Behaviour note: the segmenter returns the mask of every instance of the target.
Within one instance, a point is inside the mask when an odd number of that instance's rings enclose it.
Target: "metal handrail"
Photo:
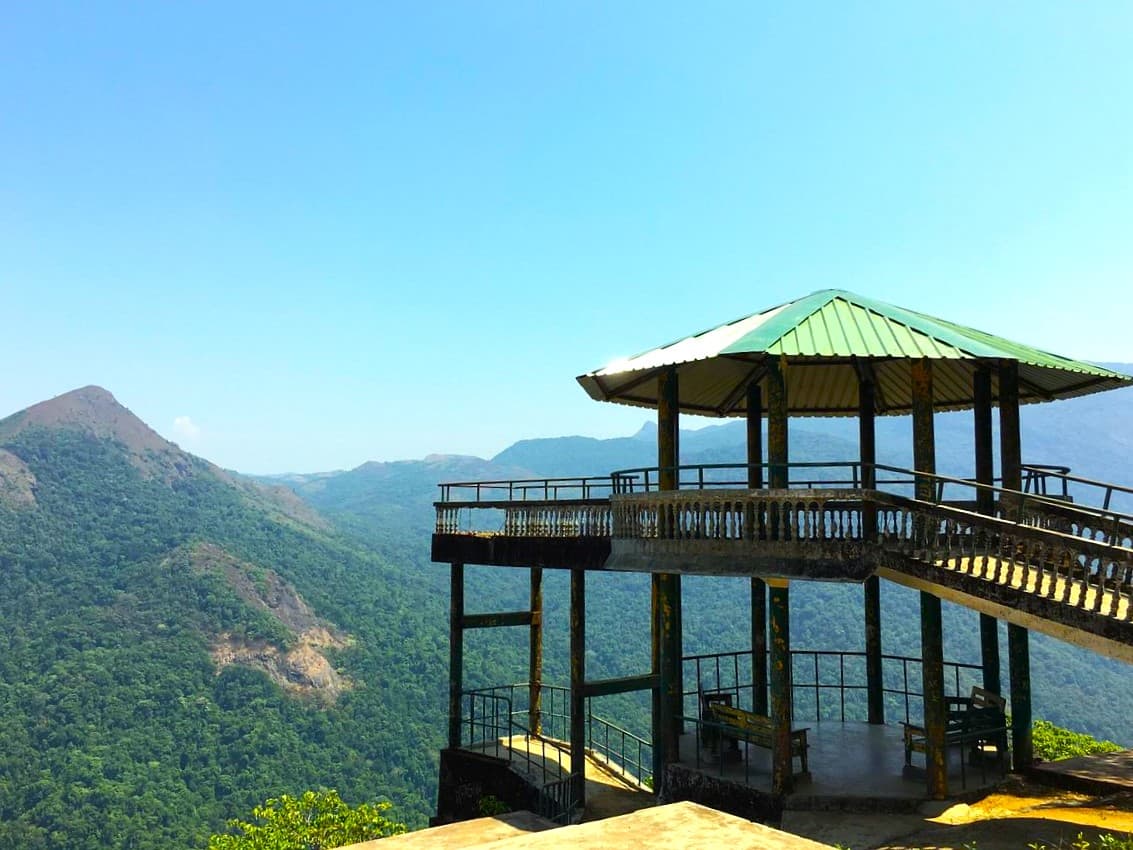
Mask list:
[[[441,503],[471,503],[592,499],[612,491],[613,485],[611,476],[595,476],[478,481],[466,482],[446,482],[437,484],[441,491]],[[453,499],[454,493],[471,493],[472,498]],[[488,495],[502,497],[488,499]]]
[[[540,788],[537,814],[553,822],[565,825],[569,819],[571,812],[579,805],[574,795],[575,781],[575,775],[571,774],[557,781],[545,784]]]
[[[1102,500],[1102,510],[1108,510],[1114,494],[1118,493],[1133,496],[1133,488],[1071,474],[1069,467],[1061,466],[1028,464],[1023,466],[1024,474],[1024,492],[1029,492],[1028,486],[1034,486],[1035,493],[1047,496],[1047,479],[1053,479],[1060,484],[1061,496],[1052,497],[1065,500],[1070,498],[1069,483],[1102,489],[1105,494]]]
[[[716,767],[719,776],[724,777],[726,759],[719,757],[710,760],[702,758],[703,749],[698,742],[714,740],[720,745],[734,729],[717,721],[701,718],[698,714],[680,716],[678,720],[684,729],[690,727],[698,745],[692,746],[694,765],[698,771],[708,767]],[[752,765],[754,760],[750,758],[741,758],[743,769],[743,780],[745,784],[750,784],[752,776]]]
[[[862,489],[870,471],[874,480],[874,489],[907,486],[919,480],[933,481],[934,501],[944,502],[945,487],[963,487],[970,491],[991,493],[993,497],[1007,494],[1018,509],[1038,505],[1062,511],[1069,510],[1103,520],[1133,523],[1133,515],[1110,509],[1114,493],[1133,495],[1133,488],[1071,475],[1067,466],[1024,464],[1024,490],[1009,490],[995,483],[981,483],[972,479],[918,471],[884,464],[864,464],[859,461],[813,461],[785,464],[789,477],[788,487],[794,489],[845,488]],[[598,476],[441,483],[441,499],[436,506],[500,507],[515,503],[532,502],[601,500],[611,495],[638,494],[658,491],[662,472],[674,472],[678,490],[707,490],[723,488],[746,488],[751,465],[739,463],[682,464],[672,467],[642,467],[615,471],[606,476]],[[1080,504],[1068,505],[1070,483],[1103,489],[1102,507]],[[805,470],[846,470],[845,476],[789,475]],[[1061,493],[1051,496],[1045,483],[1048,478],[1059,481]],[[724,472],[742,472],[743,476],[725,476]],[[758,464],[760,470],[769,470],[772,464]],[[458,494],[465,494],[468,498],[453,498]]]
[[[1110,510],[1108,497],[1103,508],[1072,503],[1058,497],[1005,488],[997,484],[977,482],[973,479],[919,471],[885,464],[864,464],[854,461],[787,463],[788,470],[805,469],[850,469],[850,474],[847,478],[805,479],[796,478],[788,483],[789,489],[810,489],[829,488],[863,489],[863,471],[873,470],[875,481],[872,489],[885,492],[888,487],[912,485],[919,480],[930,480],[933,485],[933,502],[944,503],[957,500],[945,499],[945,488],[965,488],[976,493],[986,492],[999,499],[1001,516],[1009,505],[1016,515],[1006,517],[1020,522],[1027,508],[1039,507],[1056,510],[1062,515],[1076,514],[1103,521],[1133,524],[1133,515]],[[666,468],[652,467],[618,471],[611,474],[615,482],[614,495],[658,492],[659,473],[665,469],[676,471],[678,478],[678,489],[710,490],[714,488],[747,488],[746,480],[705,478],[705,471],[746,470],[750,467],[744,464],[700,464]],[[1069,476],[1066,480],[1077,480],[1084,484],[1110,487],[1112,491],[1133,493],[1133,489]],[[641,482],[641,488],[619,486],[620,476],[628,473]],[[681,478],[682,473],[696,472],[695,476]],[[1039,465],[1027,465],[1028,469],[1044,469]],[[881,477],[878,473],[888,473],[888,477]]]
[[[866,692],[865,651],[831,651],[791,649],[792,700],[794,720],[825,720],[822,715],[823,694],[836,690],[834,715],[844,723],[847,719],[866,721],[866,701],[847,700],[847,693]],[[690,655],[682,657],[682,663],[696,665],[692,681],[697,682],[698,688],[684,691],[684,698],[695,698],[705,691],[732,693],[737,705],[752,710],[754,698],[754,686],[751,676],[751,649],[731,652]],[[912,703],[923,698],[923,693],[917,689],[920,677],[910,674],[910,668],[923,664],[922,659],[910,656],[883,654],[883,694],[895,698],[903,705],[905,722],[912,722],[915,716]],[[966,689],[979,681],[982,669],[979,665],[947,660],[944,664],[947,685],[951,686],[951,696],[963,696]],[[837,681],[826,681],[821,674],[821,659],[836,659]],[[859,661],[860,676],[847,678],[846,660],[851,658]],[[798,673],[806,667],[811,667],[812,675],[808,681],[799,681]],[[813,714],[797,711],[798,706],[812,703],[814,708]],[[800,660],[810,658],[811,664],[798,664]],[[705,676],[709,677],[709,687],[705,687]],[[799,699],[809,695],[809,700]]]
[[[611,537],[610,510],[620,499],[637,498],[656,492],[657,468],[640,468],[612,473],[609,480],[592,477],[575,479],[538,479],[441,485],[445,494],[455,487],[470,487],[475,500],[437,502],[437,533],[471,533],[471,508],[505,508],[503,522],[499,532],[506,536]],[[1061,496],[1014,490],[969,479],[878,464],[864,466],[859,462],[828,461],[787,464],[793,470],[849,469],[847,479],[812,476],[801,482],[796,474],[795,486],[847,485],[849,491],[904,497],[911,495],[909,485],[918,480],[931,482],[930,502],[971,510],[981,502],[995,505],[994,515],[1017,524],[1056,528],[1076,526],[1089,532],[1085,539],[1096,539],[1100,533],[1113,545],[1133,538],[1133,515],[1071,502]],[[743,490],[747,490],[745,464],[705,464],[679,467],[684,477],[681,482],[704,493],[721,492],[715,488],[737,484],[728,477],[716,477],[723,471],[745,469]],[[563,500],[564,487],[574,487],[591,499]],[[510,494],[516,501],[488,501],[486,495]],[[1114,492],[1133,492],[1133,488],[1109,485],[1106,502]],[[1060,470],[1065,468],[1028,465],[1028,470]],[[598,488],[610,490],[606,498],[593,498]],[[1085,484],[1104,485],[1084,478],[1068,476]],[[967,491],[967,499],[945,498],[951,492],[955,497]],[[861,491],[862,481],[871,481],[874,487]],[[467,522],[460,518],[464,512],[470,513]]]
[[[1070,472],[1070,467],[1058,465],[1038,464],[1023,464],[1021,468],[1022,474],[1022,490],[1028,493],[1032,492],[1042,495],[1050,495],[1047,491],[1047,478],[1053,478],[1061,481],[1061,496],[1057,497],[1064,499],[1070,499],[1066,477]]]
[[[532,711],[529,701],[532,683],[524,682],[466,690],[462,694],[473,699],[470,705],[474,712],[476,698],[499,701],[507,706],[506,738],[523,736],[528,743],[528,751],[518,753],[496,740],[494,754],[511,762],[518,758],[532,770],[541,773],[542,782],[547,785],[547,749],[569,749],[570,725],[570,688],[544,683],[539,684],[540,702],[538,728],[532,729],[530,719]],[[587,750],[598,753],[633,777],[640,785],[647,786],[652,778],[652,743],[593,713],[589,697],[586,701]],[[462,717],[462,725],[501,730],[502,739],[505,726],[498,722],[489,728],[483,719],[477,720]],[[530,752],[531,741],[539,741],[540,749],[537,757]],[[470,742],[482,747],[489,745],[489,741],[478,742],[470,735]],[[600,742],[595,733],[595,726],[602,737]],[[611,745],[611,733],[618,745]]]
[[[934,502],[944,502],[940,495],[945,484],[964,486],[979,491],[990,492],[995,495],[1008,497],[1007,502],[1014,506],[1017,517],[1021,517],[1027,506],[1040,506],[1056,510],[1064,514],[1073,513],[1105,520],[1133,523],[1133,515],[1110,510],[1107,504],[1101,508],[1068,502],[1063,498],[1019,490],[1008,489],[998,485],[981,483],[974,480],[935,473],[920,472],[876,463],[875,469],[910,474],[918,478],[926,478],[936,483]],[[1111,487],[1115,491],[1133,493],[1133,488],[1125,488],[1118,485],[1104,485],[1100,482],[1093,482],[1088,479],[1076,479],[1082,482]],[[1000,515],[1005,515],[1004,500],[999,498]],[[1003,516],[1007,519],[1021,521],[1011,516]],[[1068,476],[1067,480],[1074,480],[1075,476]],[[1030,468],[1042,468],[1030,464]]]
[[[652,743],[613,723],[593,714],[588,705],[587,729],[588,749],[592,752],[601,755],[618,766],[632,777],[639,785],[648,786],[652,780]],[[595,723],[604,736],[600,744],[594,732]],[[630,757],[628,745],[636,747],[636,759]],[[613,733],[618,743],[617,748],[610,745],[610,734]],[[650,756],[648,765],[645,760],[646,749]]]
[[[677,480],[677,489],[699,489],[747,487],[749,470],[756,469],[769,473],[773,465],[769,463],[752,464],[740,463],[714,463],[710,464],[689,464],[666,467],[652,466],[612,471],[611,476],[615,494],[652,492],[660,489],[660,476],[662,472],[672,472]],[[832,478],[828,475],[815,477],[796,476],[790,487],[814,489],[820,486],[834,486],[859,489],[863,481],[863,464],[859,461],[819,461],[790,463],[784,465],[789,471],[810,470],[849,470],[845,477]],[[742,472],[742,476],[722,478],[717,474],[725,471]],[[888,483],[913,483],[911,478],[907,481],[894,481]],[[763,481],[769,480],[769,474],[761,474]]]

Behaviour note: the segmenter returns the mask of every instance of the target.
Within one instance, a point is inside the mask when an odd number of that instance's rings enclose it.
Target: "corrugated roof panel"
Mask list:
[[[1075,361],[951,322],[838,290],[824,290],[614,363],[578,379],[593,398],[655,407],[657,382],[648,372],[669,366],[681,367],[680,409],[716,415],[735,415],[742,410],[742,389],[753,376],[762,357],[784,358],[794,376],[787,379],[794,396],[787,401],[794,415],[840,415],[857,411],[857,377],[854,361],[868,361],[874,368],[880,413],[906,413],[911,405],[909,364],[912,359],[929,358],[938,365],[933,380],[939,409],[969,408],[972,403],[972,375],[976,364],[1012,360],[1020,362],[1020,400],[1026,403],[1090,393],[1133,383],[1133,378],[1091,364]]]
[[[822,319],[824,332],[828,342],[829,348],[826,356],[839,356],[841,352],[847,351],[852,349],[849,337],[844,326],[844,318],[842,309],[837,301],[833,301],[823,312]]]
[[[862,346],[853,312],[845,301],[839,298],[832,301],[830,305],[830,318],[829,325],[834,351],[842,351],[862,350]]]

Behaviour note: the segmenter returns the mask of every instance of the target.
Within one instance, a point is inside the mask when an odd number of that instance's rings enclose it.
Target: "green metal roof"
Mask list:
[[[856,415],[858,379],[865,372],[871,373],[877,387],[878,413],[905,413],[911,409],[909,362],[924,358],[934,361],[934,393],[938,409],[959,409],[972,407],[972,375],[977,366],[1016,360],[1020,373],[1020,402],[1031,403],[1086,394],[1133,384],[1131,377],[1091,364],[1073,360],[934,317],[841,290],[823,290],[613,363],[577,379],[595,399],[656,407],[656,374],[675,365],[680,373],[680,407],[687,412],[719,416],[744,415],[744,389],[753,380],[758,380],[770,357],[787,367],[788,403],[794,415]],[[993,369],[993,394],[999,394]]]

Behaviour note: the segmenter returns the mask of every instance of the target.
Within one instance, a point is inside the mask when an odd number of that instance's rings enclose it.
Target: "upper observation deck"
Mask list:
[[[752,470],[742,465],[700,465],[675,468],[676,490],[660,490],[661,468],[624,470],[601,477],[442,483],[432,550],[435,561],[473,564],[857,582],[875,574],[1072,641],[1099,649],[1095,639],[1133,647],[1133,516],[1112,509],[1115,500],[1133,496],[1132,489],[1072,476],[1064,467],[1023,466],[1023,488],[1018,490],[882,465],[831,462],[786,465],[787,488],[746,488]]]

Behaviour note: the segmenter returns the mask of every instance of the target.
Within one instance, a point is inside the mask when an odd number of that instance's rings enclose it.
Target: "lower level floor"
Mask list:
[[[785,808],[812,809],[850,809],[894,811],[913,810],[928,798],[922,753],[913,752],[907,765],[903,725],[874,725],[862,722],[823,721],[800,725],[807,726],[808,774],[794,776],[794,787],[783,802]],[[693,731],[680,736],[679,770],[715,781],[694,783],[708,787],[724,782],[749,788],[769,796],[771,792],[771,751],[745,742],[705,741]],[[948,787],[955,798],[986,790],[1000,780],[1007,766],[1006,754],[947,748]],[[672,788],[669,795],[680,795],[685,788]],[[680,779],[681,786],[690,779]]]

